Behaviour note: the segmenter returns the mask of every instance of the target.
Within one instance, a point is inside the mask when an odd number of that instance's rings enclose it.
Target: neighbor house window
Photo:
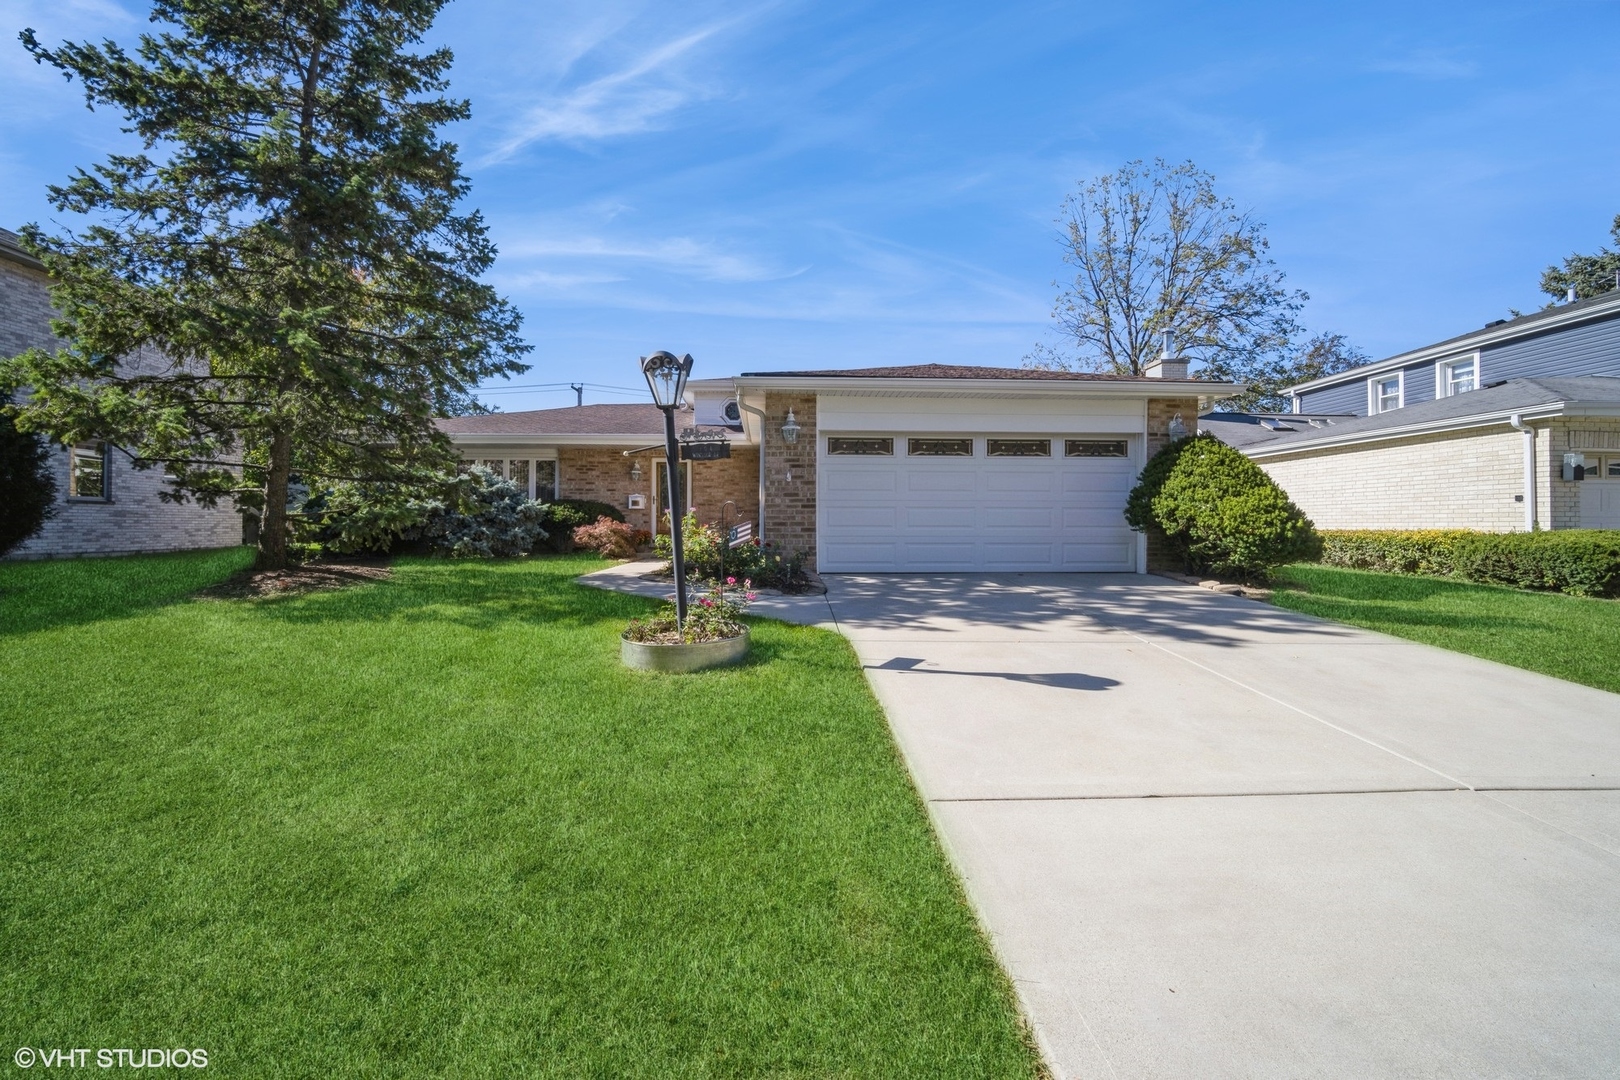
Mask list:
[[[492,471],[498,476],[505,476],[505,459],[481,459],[476,464]]]
[[[1609,458],[1607,464],[1606,477],[1613,479],[1620,479],[1620,458]]]
[[[509,461],[508,466],[507,479],[516,485],[522,493],[527,494],[529,490],[530,462],[528,459],[514,459]]]
[[[827,454],[833,455],[876,456],[892,456],[894,448],[894,439],[889,437],[869,437],[863,438],[841,437],[828,437],[827,442]]]
[[[969,438],[912,438],[907,441],[908,456],[973,456],[973,441]]]
[[[1128,449],[1126,440],[1085,440],[1071,439],[1065,441],[1065,457],[1128,457]]]
[[[1049,457],[1051,453],[1051,444],[1049,439],[988,439],[987,444],[987,456],[1038,457]]]
[[[108,500],[110,496],[108,480],[108,456],[107,445],[101,441],[75,444],[70,450],[71,458],[69,492],[69,498],[95,500]]]
[[[534,464],[535,478],[534,498],[543,502],[553,502],[557,497],[557,460],[536,460]]]
[[[1452,396],[1473,391],[1479,387],[1479,371],[1478,360],[1475,356],[1450,362],[1441,365],[1442,380],[1440,389],[1443,396]]]
[[[1403,388],[1401,375],[1397,373],[1391,376],[1373,379],[1370,383],[1370,404],[1373,413],[1381,413],[1401,408],[1403,404]]]

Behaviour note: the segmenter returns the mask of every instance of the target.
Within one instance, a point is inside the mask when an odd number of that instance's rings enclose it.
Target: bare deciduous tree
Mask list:
[[[1250,358],[1282,350],[1298,331],[1294,316],[1308,296],[1302,291],[1287,291],[1270,255],[1262,224],[1216,193],[1212,176],[1188,162],[1173,166],[1158,158],[1150,165],[1137,160],[1093,180],[1065,200],[1060,224],[1064,261],[1075,268],[1075,277],[1060,293],[1052,316],[1066,339],[1061,346],[1040,346],[1025,360],[1026,366],[1140,375],[1158,351],[1162,331],[1172,330],[1182,355],[1239,369]]]

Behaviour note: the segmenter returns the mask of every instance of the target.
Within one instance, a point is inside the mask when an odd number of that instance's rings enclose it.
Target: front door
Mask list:
[[[1589,454],[1587,479],[1580,484],[1579,522],[1580,528],[1599,529],[1620,529],[1620,455],[1606,455],[1597,461]]]
[[[666,534],[670,531],[666,515],[667,507],[667,463],[661,459],[655,463],[655,480],[653,498],[653,516],[656,533]],[[681,486],[683,505],[688,510],[691,506],[691,486],[690,463],[680,462],[677,471],[677,481]]]

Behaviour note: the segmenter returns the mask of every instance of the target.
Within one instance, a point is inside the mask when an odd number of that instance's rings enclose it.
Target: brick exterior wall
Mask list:
[[[1508,427],[1492,427],[1471,431],[1432,435],[1360,447],[1329,448],[1316,453],[1258,462],[1321,529],[1399,529],[1454,528],[1501,532],[1523,530],[1525,506],[1514,498],[1523,494],[1523,436]],[[1543,528],[1572,528],[1578,519],[1578,485],[1555,480],[1566,437],[1562,424],[1537,426],[1538,516]]]
[[[242,542],[242,520],[227,503],[214,510],[192,503],[176,504],[161,502],[158,492],[170,490],[161,469],[135,470],[123,453],[113,449],[108,478],[111,501],[68,501],[69,455],[63,447],[53,446],[50,465],[58,484],[58,515],[46,522],[40,532],[9,555],[14,558],[119,554],[233,546]],[[0,258],[0,356],[9,357],[34,347],[52,347],[56,342],[49,325],[53,315],[44,273]]]
[[[1196,433],[1198,421],[1198,400],[1194,397],[1184,398],[1150,398],[1147,404],[1147,439],[1146,454],[1149,459],[1170,442],[1169,426],[1173,417],[1179,412],[1188,435]]]
[[[626,458],[622,450],[627,448],[559,448],[558,453],[558,494],[560,498],[593,500],[608,503],[623,511],[627,522],[635,528],[652,531],[652,492],[657,472],[653,462],[663,460],[663,454],[645,453]],[[645,495],[646,509],[634,510],[627,507],[630,494]],[[639,481],[630,479],[631,467],[639,461],[643,473]]]
[[[816,565],[817,399],[814,394],[767,392],[765,396],[764,450],[766,479],[764,536],[787,553],[804,552],[806,568],[814,570]],[[781,440],[780,429],[791,408],[801,429],[796,444],[790,445]]]
[[[692,463],[692,503],[700,522],[719,523],[724,512],[726,522],[753,521],[757,525],[759,506],[759,451],[755,447],[733,444],[731,458],[714,461]],[[731,510],[723,509],[727,500],[735,504]]]
[[[633,527],[652,531],[653,486],[658,472],[655,464],[664,460],[664,454],[651,451],[625,458],[622,448],[559,448],[559,497],[607,502],[619,508]],[[691,498],[700,521],[710,523],[719,521],[725,500],[735,502],[737,520],[753,520],[757,515],[758,493],[758,452],[752,447],[733,445],[731,458],[717,461],[688,463],[692,470]],[[647,506],[637,511],[627,508],[630,494],[643,494]],[[639,461],[642,472],[640,481],[630,479],[631,467]]]

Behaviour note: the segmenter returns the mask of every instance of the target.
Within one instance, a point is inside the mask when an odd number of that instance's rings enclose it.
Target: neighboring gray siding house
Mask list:
[[[1294,413],[1370,415],[1393,411],[1508,380],[1596,375],[1620,376],[1620,290],[1603,296],[1554,307],[1509,320],[1500,320],[1475,331],[1291,388]]]
[[[1200,417],[1200,428],[1244,452],[1263,467],[1320,528],[1336,529],[1458,528],[1491,531],[1587,528],[1620,529],[1620,290],[1604,296],[1553,307],[1292,388],[1293,412],[1282,414],[1213,413]]]
[[[20,558],[114,554],[232,546],[242,542],[242,519],[230,508],[205,509],[193,503],[177,504],[162,502],[157,493],[169,489],[161,469],[137,470],[118,448],[99,442],[56,448],[52,456],[60,503],[57,515],[9,557]],[[50,330],[52,316],[47,279],[41,264],[18,246],[16,234],[0,229],[0,356],[10,357],[34,347],[50,347],[57,343]]]

